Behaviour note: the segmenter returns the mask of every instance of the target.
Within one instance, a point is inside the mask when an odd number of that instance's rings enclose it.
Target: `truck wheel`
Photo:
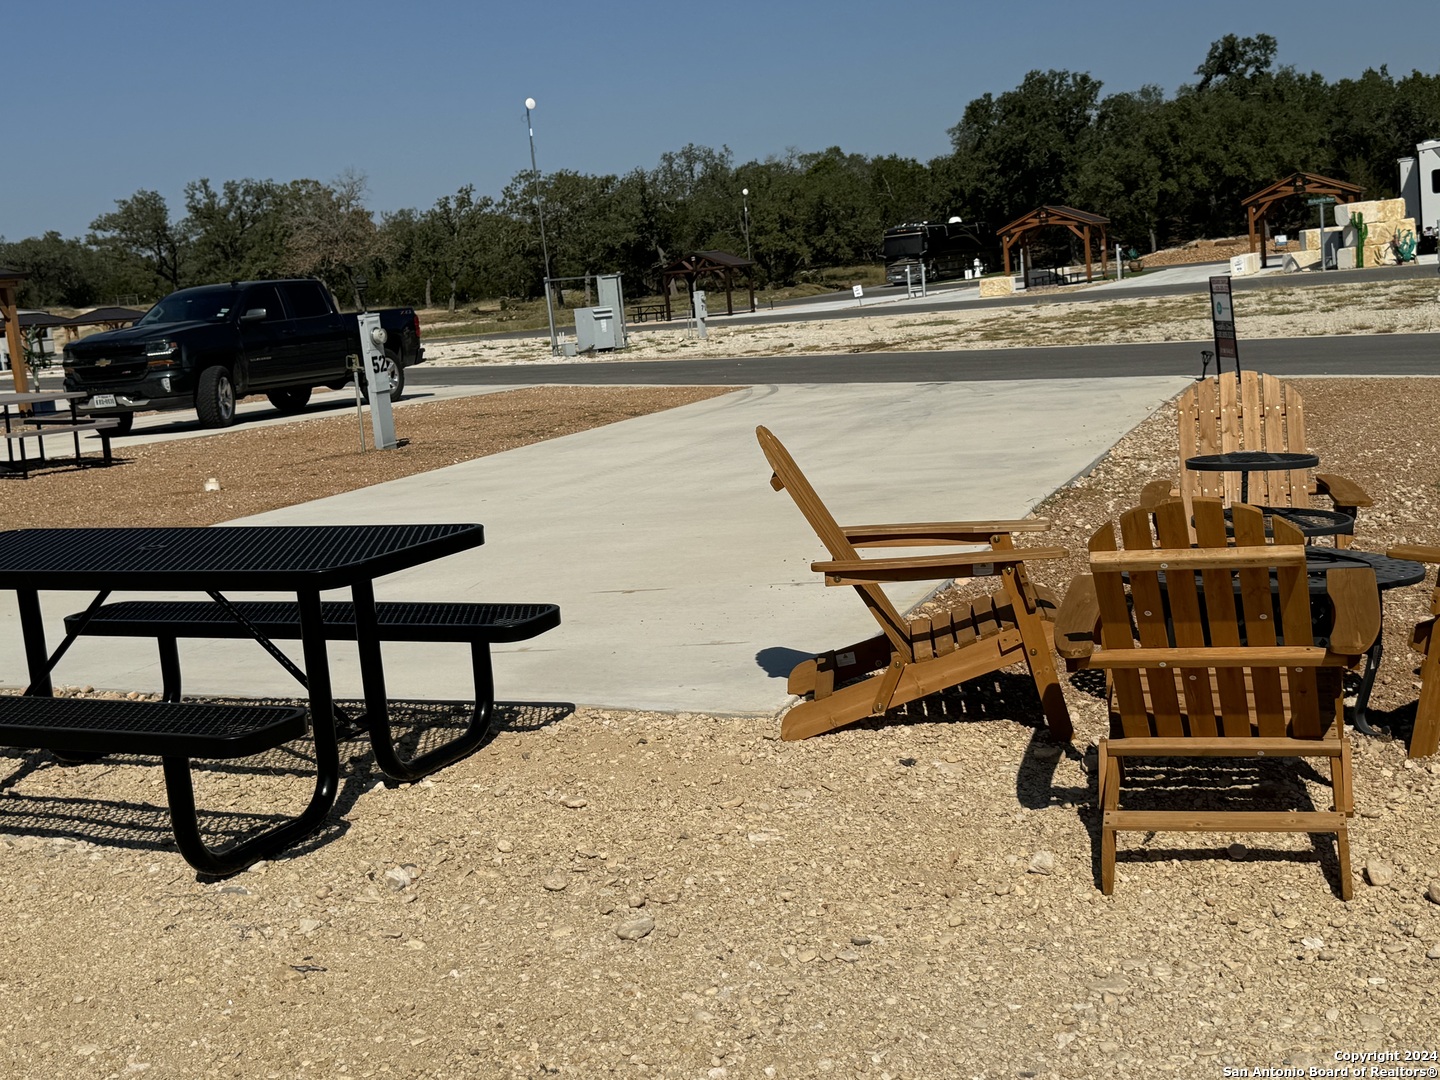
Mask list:
[[[112,418],[118,421],[117,425],[112,429],[111,434],[122,436],[130,434],[133,428],[135,415],[133,412],[127,412]]]
[[[198,379],[195,400],[196,411],[202,426],[212,428],[230,426],[235,420],[236,400],[230,372],[220,364],[203,369]]]
[[[267,394],[268,399],[273,406],[282,413],[291,414],[301,411],[309,401],[312,390],[308,386],[298,388],[289,388],[272,391]]]
[[[391,380],[391,391],[390,396],[392,401],[398,401],[403,394],[405,381],[404,367],[400,364],[398,356],[393,350],[386,350],[384,368]],[[369,398],[368,383],[362,383],[362,397],[368,404]]]

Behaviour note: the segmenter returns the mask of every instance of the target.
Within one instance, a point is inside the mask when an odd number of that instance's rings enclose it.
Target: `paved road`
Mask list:
[[[1199,375],[1201,350],[1211,346],[1204,341],[1143,344],[886,353],[863,353],[673,361],[629,361],[459,367],[418,366],[407,371],[407,383],[414,388],[459,385],[747,385],[952,382]],[[1241,364],[1282,376],[1309,375],[1440,375],[1440,341],[1435,334],[1385,335],[1252,340],[1240,342]]]

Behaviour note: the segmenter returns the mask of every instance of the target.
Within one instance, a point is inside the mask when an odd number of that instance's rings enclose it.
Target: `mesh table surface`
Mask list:
[[[0,533],[0,588],[21,585],[44,588],[253,588],[336,587],[423,563],[483,544],[483,527],[477,524],[427,524],[419,525],[229,526],[194,528],[31,529]]]

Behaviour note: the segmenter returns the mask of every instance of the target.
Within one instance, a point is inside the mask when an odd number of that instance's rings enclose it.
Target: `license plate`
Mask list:
[[[91,396],[89,404],[92,408],[110,408],[115,406],[116,402],[115,395],[111,394],[100,394]]]

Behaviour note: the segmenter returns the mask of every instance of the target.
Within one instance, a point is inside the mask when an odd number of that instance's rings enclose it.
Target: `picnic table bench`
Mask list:
[[[660,321],[666,317],[666,303],[662,300],[637,302],[632,305],[632,321],[643,322],[650,318]]]
[[[560,609],[554,604],[523,604],[376,602],[377,640],[400,642],[453,642],[470,644],[475,693],[471,721],[465,733],[413,759],[400,759],[387,726],[367,725],[362,717],[354,722],[368,728],[380,768],[393,779],[416,779],[469,753],[488,736],[493,714],[494,688],[490,644],[528,640],[560,624]],[[232,602],[221,598],[208,601],[123,601],[65,617],[65,629],[71,635],[155,638],[159,649],[164,700],[178,702],[183,694],[177,641],[183,638],[279,640],[302,640],[299,604],[292,601]],[[321,630],[328,641],[358,641],[354,603],[332,600],[320,604]],[[306,676],[281,654],[272,653],[303,686]]]
[[[303,813],[219,851],[209,847],[200,834],[191,773],[191,759],[232,759],[253,755],[305,736],[310,730],[305,707],[236,705],[0,695],[0,745],[52,751],[64,761],[74,762],[119,753],[161,757],[170,817],[178,849],[193,867],[217,875],[231,873],[310,834],[323,822],[338,789],[338,761],[333,769],[320,754],[316,790]]]
[[[87,397],[85,393],[32,391],[24,393],[0,393],[0,412],[2,412],[8,462],[12,467],[18,464],[23,478],[27,478],[31,463],[26,450],[26,440],[35,440],[40,461],[45,461],[44,436],[69,434],[73,439],[75,465],[80,468],[84,464],[80,443],[80,433],[94,431],[101,439],[104,464],[109,466],[113,461],[110,437],[120,423],[115,417],[82,418],[75,412],[75,401]],[[32,412],[17,419],[23,426],[15,427],[11,407],[31,406],[64,401],[70,407],[66,413],[46,413]],[[14,452],[17,448],[19,452],[18,463]]]
[[[29,683],[23,696],[0,695],[0,745],[49,750],[70,761],[117,752],[161,757],[177,845],[188,862],[204,874],[229,875],[314,833],[336,802],[340,773],[338,743],[343,714],[336,706],[329,667],[328,641],[357,641],[367,732],[379,767],[395,779],[411,780],[458,759],[488,737],[494,699],[488,647],[491,642],[521,640],[559,624],[555,605],[431,604],[375,603],[373,579],[479,547],[485,538],[480,524],[387,525],[29,529],[0,532],[0,589],[15,591]],[[303,812],[222,846],[206,842],[198,825],[189,765],[194,759],[246,757],[308,735],[313,752],[314,790]],[[470,641],[477,686],[475,708],[465,732],[407,760],[396,753],[380,641]],[[305,686],[309,707],[182,702],[176,638],[181,637],[252,637]],[[152,636],[160,640],[166,699],[158,702],[54,697],[51,673],[79,635]],[[66,619],[66,638],[52,651],[47,645],[40,597],[55,590],[95,592],[87,609]],[[106,605],[111,591],[205,594],[211,602],[177,602],[162,598]],[[224,592],[289,592],[295,600],[231,602]],[[296,638],[302,643],[303,672],[270,638]],[[323,602],[322,592],[348,588],[350,602]]]

